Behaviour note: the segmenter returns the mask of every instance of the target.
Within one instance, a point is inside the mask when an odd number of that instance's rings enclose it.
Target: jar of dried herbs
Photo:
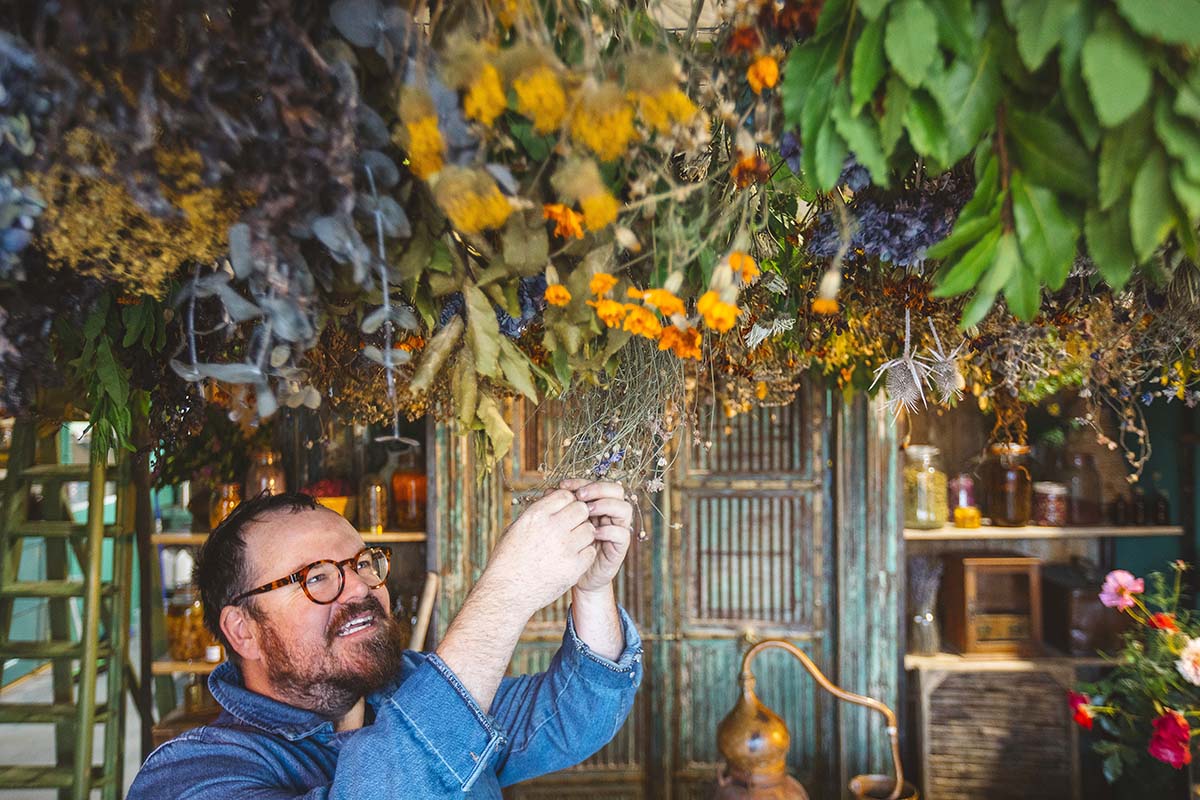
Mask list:
[[[948,520],[948,496],[947,476],[942,468],[939,448],[928,445],[912,445],[905,450],[906,463],[903,472],[905,503],[905,526],[910,528],[931,529],[943,527]]]

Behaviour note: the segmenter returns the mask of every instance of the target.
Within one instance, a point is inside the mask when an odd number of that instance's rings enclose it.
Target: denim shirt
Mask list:
[[[224,711],[212,725],[196,728],[162,745],[149,756],[134,781],[127,800],[281,800],[301,797],[313,800],[464,798],[501,799],[500,787],[572,766],[591,756],[612,738],[627,718],[642,676],[642,645],[632,620],[620,610],[626,648],[616,663],[594,653],[577,637],[570,614],[562,644],[545,673],[503,678],[489,714],[482,710],[443,661],[435,654],[406,652],[398,681],[367,697],[369,725],[337,734],[330,721],[314,713],[287,705],[245,689],[239,670],[229,661],[214,670],[208,686]]]

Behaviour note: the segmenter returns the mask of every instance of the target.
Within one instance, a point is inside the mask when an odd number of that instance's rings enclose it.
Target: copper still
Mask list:
[[[756,681],[750,664],[758,654],[767,649],[783,649],[799,660],[822,688],[842,700],[875,710],[884,716],[891,745],[894,775],[858,775],[849,782],[849,791],[860,800],[918,800],[916,786],[904,780],[899,750],[898,724],[896,716],[888,706],[872,698],[848,692],[830,682],[810,658],[801,650],[785,640],[769,639],[757,643],[747,651],[743,659],[740,676],[741,695],[733,708],[718,726],[718,747],[726,763],[719,769],[714,800],[809,800],[809,795],[801,784],[787,773],[786,755],[791,738],[783,720],[760,701],[754,691]]]

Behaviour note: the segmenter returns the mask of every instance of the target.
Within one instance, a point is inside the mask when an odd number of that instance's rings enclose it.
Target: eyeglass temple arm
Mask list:
[[[903,770],[900,757],[898,737],[898,721],[894,712],[885,704],[873,698],[849,692],[837,686],[830,681],[804,651],[784,639],[767,639],[756,644],[747,651],[743,657],[741,671],[741,682],[753,686],[755,680],[750,664],[758,654],[769,649],[782,649],[794,656],[805,668],[822,688],[841,700],[869,708],[883,715],[887,724],[886,731],[890,739],[895,779],[895,786],[885,800],[897,800],[903,788]]]

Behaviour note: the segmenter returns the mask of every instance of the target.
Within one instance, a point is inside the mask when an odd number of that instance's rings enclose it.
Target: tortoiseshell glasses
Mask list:
[[[367,547],[351,558],[340,561],[326,560],[316,561],[285,577],[240,594],[230,602],[235,605],[245,598],[299,582],[307,598],[317,604],[331,604],[339,598],[345,586],[345,567],[352,567],[359,577],[372,590],[384,584],[390,569],[390,553],[382,548]]]

